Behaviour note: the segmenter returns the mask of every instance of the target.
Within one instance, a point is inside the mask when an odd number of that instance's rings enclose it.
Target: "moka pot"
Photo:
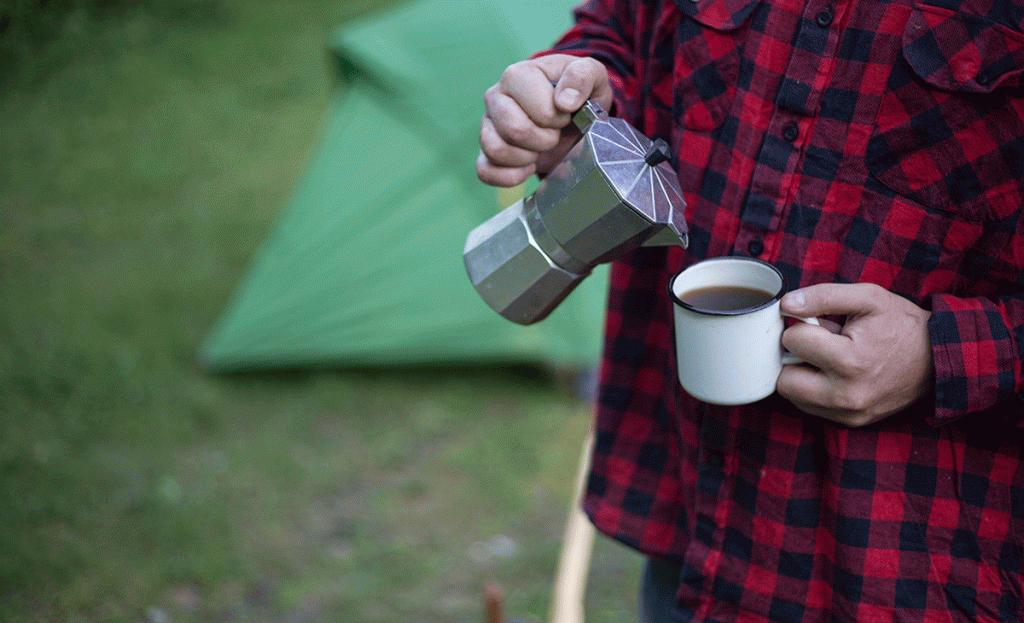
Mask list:
[[[653,142],[622,119],[609,116],[596,102],[588,101],[572,118],[583,135],[563,160],[550,172],[534,193],[510,206],[468,233],[463,255],[468,277],[480,295],[491,308],[510,321],[527,326],[544,318],[598,265],[610,261],[640,246],[687,246],[687,228],[684,218],[685,204],[676,174],[671,165],[668,146],[661,138]]]

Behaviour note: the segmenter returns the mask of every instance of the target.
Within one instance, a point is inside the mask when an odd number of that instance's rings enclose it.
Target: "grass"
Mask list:
[[[284,371],[222,376],[205,375],[193,365],[195,352],[287,199],[314,145],[333,87],[324,42],[338,24],[387,2],[192,0],[194,11],[152,13],[139,7],[99,20],[73,15],[57,38],[23,56],[0,90],[0,621],[41,621],[480,621],[482,581],[497,578],[508,594],[507,611],[530,620],[545,620],[563,523],[588,413],[569,389],[536,370],[483,368]],[[623,548],[602,539],[595,550],[588,606],[589,621],[622,621],[632,610],[638,559]]]

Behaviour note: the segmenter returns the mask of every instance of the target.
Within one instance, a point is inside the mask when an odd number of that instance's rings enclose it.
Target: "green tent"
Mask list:
[[[526,328],[505,321],[479,298],[465,274],[461,254],[468,231],[517,198],[478,182],[474,170],[483,93],[508,65],[549,44],[571,23],[570,0],[513,3],[483,0],[432,0],[405,4],[396,10],[339,28],[331,44],[342,85],[327,118],[321,142],[293,196],[201,350],[201,358],[210,370],[328,365],[398,365],[491,362],[534,362],[560,367],[591,367],[598,358],[607,271],[597,270],[547,320]]]

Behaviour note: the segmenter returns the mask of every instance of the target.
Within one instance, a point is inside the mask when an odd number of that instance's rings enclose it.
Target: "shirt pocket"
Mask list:
[[[1024,33],[982,16],[958,13],[938,7],[917,3],[906,26],[902,41],[902,58],[896,62],[883,95],[867,151],[867,166],[874,177],[896,193],[933,209],[954,213],[971,220],[1005,219],[1020,207],[1022,198],[1020,178],[1024,168],[1024,103],[1021,98],[1024,68]]]
[[[760,0],[675,0],[683,16],[678,22],[675,33],[673,67],[673,116],[680,121],[683,129],[701,132],[714,130],[721,125],[728,113],[735,95],[742,52],[742,32]]]

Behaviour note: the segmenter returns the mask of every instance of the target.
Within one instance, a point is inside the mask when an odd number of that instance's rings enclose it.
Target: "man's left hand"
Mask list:
[[[931,391],[934,385],[934,364],[927,325],[930,313],[904,298],[873,284],[819,284],[791,292],[780,301],[784,313],[805,317],[843,314],[847,321],[835,332],[805,323],[796,323],[784,332],[782,342],[784,347],[809,365],[785,365],[777,383],[777,391],[804,412],[853,427],[863,426],[878,421],[905,408]]]

